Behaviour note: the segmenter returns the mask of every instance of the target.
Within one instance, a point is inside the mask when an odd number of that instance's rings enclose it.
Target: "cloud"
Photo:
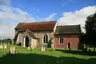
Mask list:
[[[29,22],[36,21],[32,16],[31,14],[27,13],[27,12],[20,9],[21,8],[16,8],[2,4],[1,6],[0,4],[0,39],[9,38],[13,39],[11,38],[13,38],[15,33],[14,30],[15,26],[19,23],[17,22]]]
[[[55,16],[58,14],[55,13],[53,13],[46,18],[43,19],[46,21],[55,20]]]
[[[11,38],[11,40],[14,36],[14,28],[16,25],[16,23],[11,23],[4,21],[0,21],[0,39]]]
[[[1,11],[0,12],[1,15],[0,18],[8,18],[13,19],[19,21],[35,21],[35,20],[32,16],[32,15],[24,11],[19,8],[16,8],[3,5],[0,5],[0,10],[3,10]]]
[[[64,12],[62,18],[61,16],[58,20],[58,25],[68,25],[81,24],[82,28],[83,26],[84,28],[86,17],[95,13],[96,11],[96,6],[87,6],[89,7],[85,7],[79,10],[77,10],[73,12]],[[82,29],[83,31],[85,30],[83,29]]]

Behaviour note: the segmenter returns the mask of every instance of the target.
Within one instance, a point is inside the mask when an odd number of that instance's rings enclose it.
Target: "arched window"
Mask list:
[[[44,36],[44,43],[48,43],[48,35],[46,33]]]
[[[60,37],[60,43],[63,43],[64,42],[64,38],[62,37]]]

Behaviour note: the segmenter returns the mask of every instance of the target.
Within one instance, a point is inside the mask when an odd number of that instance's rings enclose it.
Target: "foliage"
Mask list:
[[[86,35],[85,35],[87,43],[93,45],[95,44],[96,46],[96,13],[95,13],[92,15],[88,16],[86,22],[85,27],[86,31]]]
[[[12,43],[12,40],[10,39],[2,39],[4,40],[0,40],[0,43]]]

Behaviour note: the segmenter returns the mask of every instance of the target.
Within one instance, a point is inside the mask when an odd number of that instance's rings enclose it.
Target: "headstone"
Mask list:
[[[3,44],[1,42],[0,47],[0,49],[3,49]]]
[[[30,47],[28,47],[28,50],[30,50]]]
[[[5,49],[7,49],[7,44],[4,44],[3,47]]]
[[[12,54],[12,47],[10,47],[9,53]]]
[[[9,52],[11,54],[15,54],[16,53],[14,45],[13,48],[11,45]]]
[[[46,42],[45,44],[44,42],[41,47],[41,51],[45,51],[47,46]]]
[[[15,46],[13,46],[13,52],[11,53],[15,54],[16,50],[15,52]]]
[[[2,48],[0,43],[0,45],[0,51]]]

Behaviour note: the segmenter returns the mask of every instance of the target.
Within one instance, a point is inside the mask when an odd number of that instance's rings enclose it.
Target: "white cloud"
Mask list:
[[[56,13],[53,13],[46,18],[43,19],[46,21],[55,20]]]
[[[37,21],[32,17],[33,16],[28,13],[24,11],[19,8],[16,8],[5,5],[0,5],[0,39],[9,38],[13,38],[15,33],[14,30],[15,27],[17,23],[22,21],[23,22],[28,22]]]
[[[14,36],[14,28],[16,25],[16,23],[9,23],[5,21],[4,23],[4,21],[0,21],[0,39],[11,38],[15,37]]]
[[[3,5],[0,5],[0,10],[3,10],[0,12],[1,16],[0,17],[6,18],[10,18],[18,21],[35,21],[35,19],[28,13],[24,11],[19,8],[15,8]]]
[[[62,18],[61,16],[58,20],[58,25],[68,25],[81,24],[82,27],[84,27],[85,21],[87,16],[91,15],[96,12],[96,6],[87,6],[89,7],[85,7],[79,10],[72,12],[64,12]],[[83,28],[82,30],[84,30]]]

